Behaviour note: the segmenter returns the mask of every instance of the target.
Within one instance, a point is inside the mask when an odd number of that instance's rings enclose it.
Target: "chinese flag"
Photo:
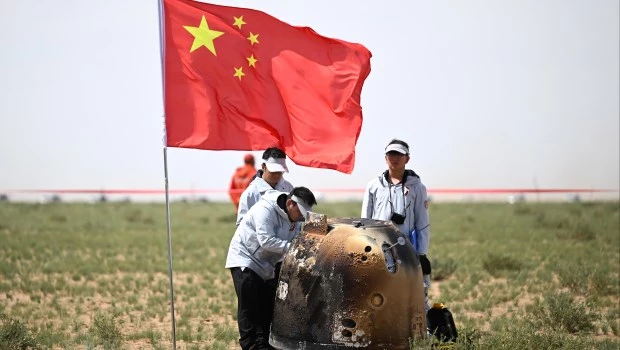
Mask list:
[[[164,78],[167,146],[213,150],[262,150],[275,146],[280,147],[298,165],[333,169],[346,173],[352,173],[355,157],[355,146],[361,129],[362,119],[360,97],[363,83],[370,71],[370,52],[361,45],[321,36],[309,28],[292,26],[262,12],[248,9],[213,5],[189,0],[164,0],[165,49]]]

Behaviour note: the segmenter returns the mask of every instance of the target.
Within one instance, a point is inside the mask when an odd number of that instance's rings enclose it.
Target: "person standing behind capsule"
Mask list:
[[[254,156],[251,154],[246,154],[244,157],[244,165],[240,167],[237,167],[231,179],[229,187],[229,195],[235,207],[235,211],[238,211],[239,203],[242,192],[247,188],[252,181],[256,173]]]
[[[405,168],[410,159],[409,145],[402,140],[392,139],[385,149],[385,158],[388,169],[368,183],[364,195],[361,213],[361,217],[386,221],[391,220],[411,241],[419,258],[422,267],[425,299],[425,312],[429,311],[428,291],[430,284],[431,265],[427,256],[430,240],[430,226],[428,214],[428,200],[426,187],[422,183],[419,176],[412,170]]]
[[[283,150],[276,147],[272,147],[267,149],[263,152],[261,168],[256,174],[249,186],[245,189],[241,195],[237,212],[237,216],[236,225],[239,225],[244,216],[253,205],[259,201],[264,193],[270,190],[275,190],[288,193],[293,190],[293,185],[283,178],[283,173],[288,172],[286,164],[286,155]]]

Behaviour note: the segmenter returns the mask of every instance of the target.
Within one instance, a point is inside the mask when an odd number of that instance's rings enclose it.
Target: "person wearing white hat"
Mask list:
[[[258,202],[246,213],[232,238],[229,248],[225,267],[230,269],[233,282],[238,301],[237,319],[240,337],[239,342],[243,349],[273,349],[268,343],[270,326],[272,319],[278,276],[277,266],[290,247],[292,239],[297,235],[296,223],[305,221],[316,202],[313,192],[304,187],[296,187],[289,193],[272,190],[266,192]]]
[[[270,190],[275,190],[289,193],[293,189],[293,185],[282,177],[284,172],[288,173],[288,168],[286,164],[286,154],[280,149],[276,147],[272,147],[265,150],[262,156],[262,162],[261,167],[248,187],[242,192],[239,202],[237,213],[236,225],[239,225],[243,217],[254,204],[258,202],[264,193]]]
[[[385,158],[388,169],[368,183],[364,195],[361,213],[361,217],[387,221],[392,221],[399,229],[405,235],[409,238],[419,258],[422,267],[425,298],[425,307],[426,313],[431,308],[428,299],[428,290],[430,286],[431,265],[427,256],[430,240],[430,226],[428,212],[428,200],[426,187],[422,183],[419,176],[412,170],[405,168],[410,159],[409,145],[402,140],[392,139],[385,148]]]

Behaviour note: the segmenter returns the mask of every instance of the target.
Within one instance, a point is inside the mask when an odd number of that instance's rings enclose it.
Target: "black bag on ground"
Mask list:
[[[455,342],[458,336],[456,326],[455,326],[452,314],[442,303],[435,303],[431,309],[427,313],[427,321],[429,332],[437,337],[441,341],[445,342],[450,341]]]

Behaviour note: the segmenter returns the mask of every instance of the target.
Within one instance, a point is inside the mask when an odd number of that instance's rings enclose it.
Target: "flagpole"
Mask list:
[[[166,218],[167,224],[168,255],[169,267],[169,275],[171,310],[172,338],[173,340],[173,349],[176,350],[176,334],[175,319],[174,296],[173,277],[172,254],[171,231],[170,209],[169,194],[168,168],[167,165],[167,147],[163,147],[163,151],[164,163],[165,185]]]
[[[176,350],[176,325],[175,318],[174,295],[173,276],[172,253],[171,228],[169,190],[167,151],[167,146],[165,122],[165,43],[164,20],[164,7],[163,0],[157,0],[158,2],[159,27],[160,47],[160,55],[162,75],[162,98],[164,106],[164,145],[163,149],[164,171],[165,193],[166,212],[167,234],[168,251],[169,273],[170,297],[170,304],[173,350]]]

